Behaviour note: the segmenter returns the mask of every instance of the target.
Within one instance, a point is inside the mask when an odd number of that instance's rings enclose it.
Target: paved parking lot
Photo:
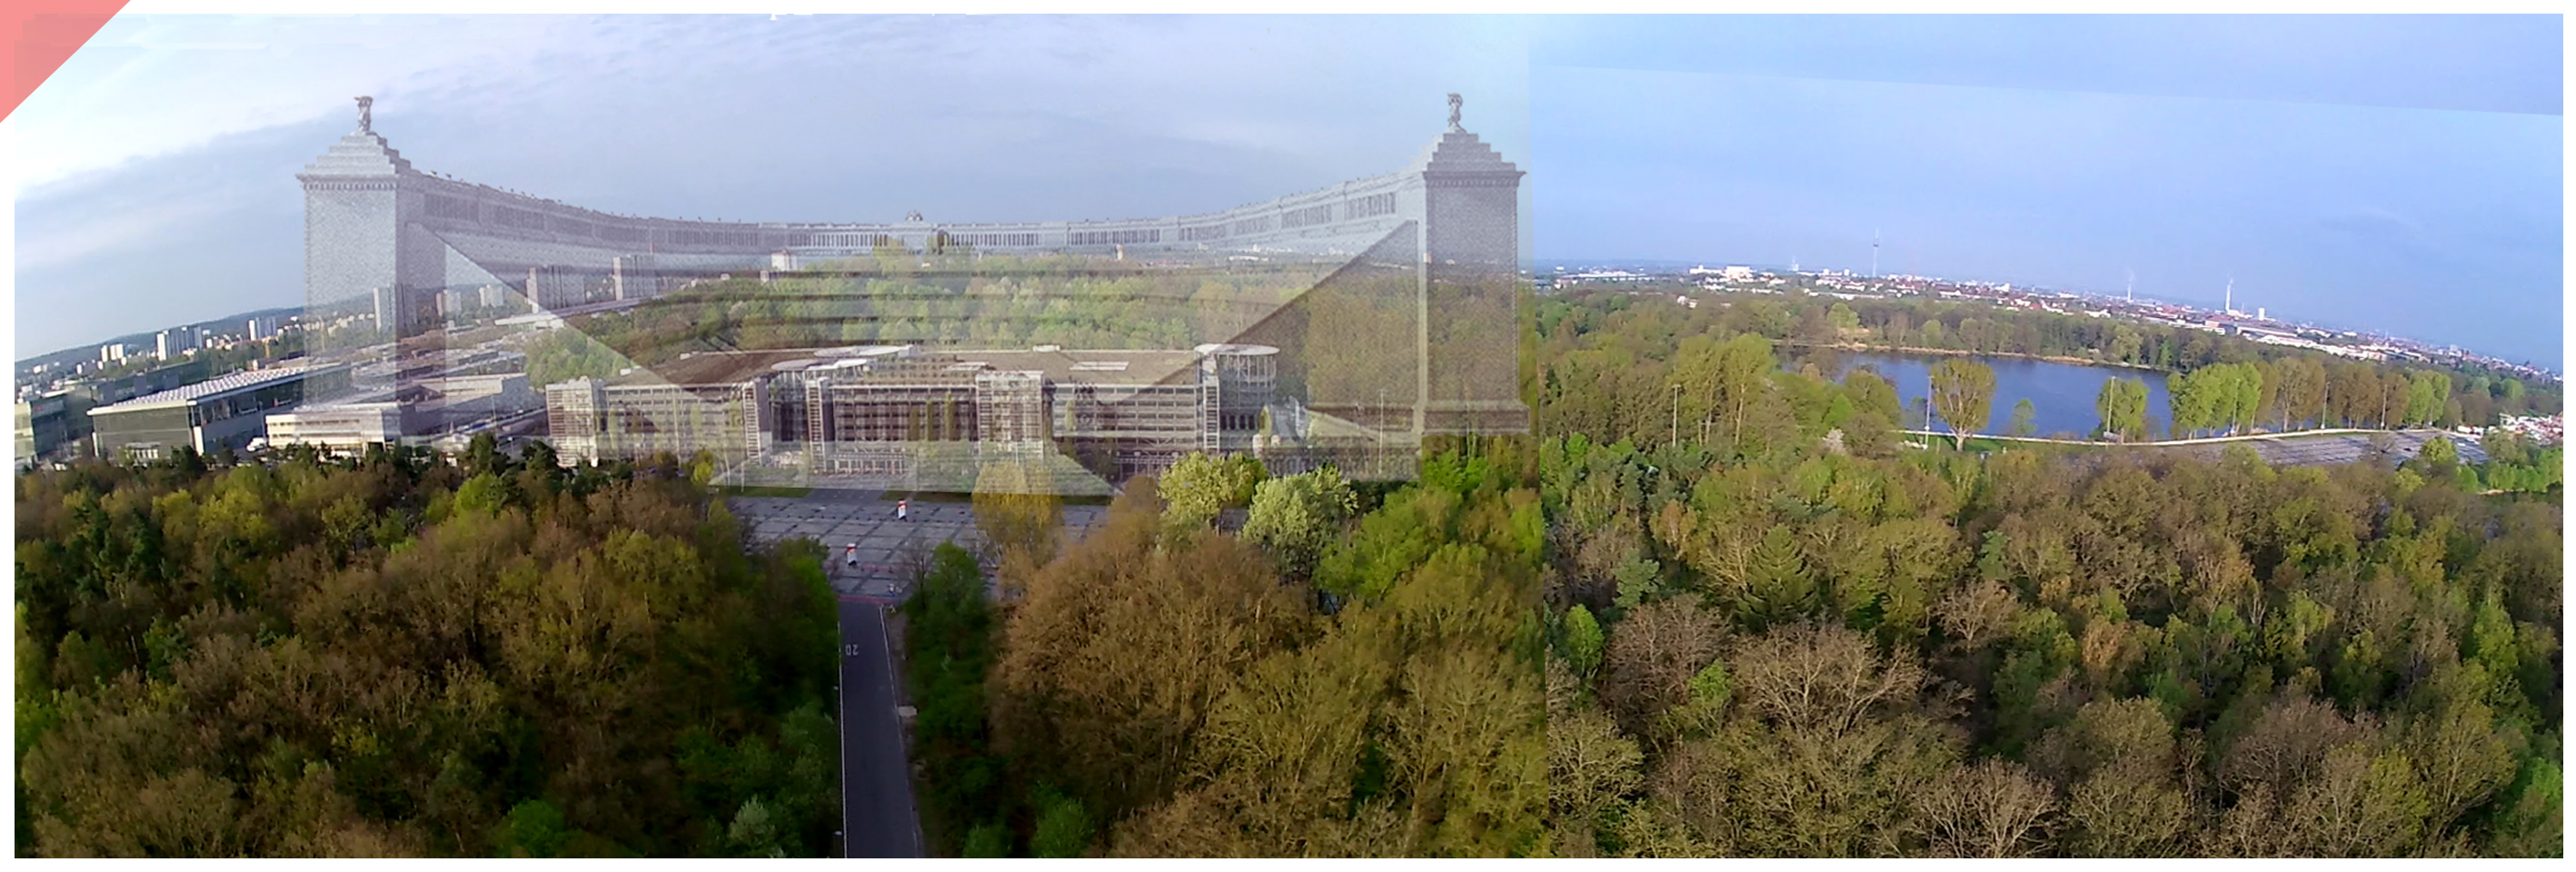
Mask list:
[[[746,527],[754,541],[763,545],[794,538],[813,539],[830,551],[826,566],[836,590],[843,596],[881,602],[896,602],[908,594],[914,572],[926,565],[931,551],[941,542],[951,542],[987,558],[986,571],[993,569],[969,502],[912,500],[907,520],[896,519],[896,500],[874,491],[830,491],[819,489],[802,498],[768,497],[732,497],[727,505]],[[1077,505],[1062,508],[1066,524],[1076,539],[1101,522],[1105,507]],[[854,544],[856,565],[849,564]]]

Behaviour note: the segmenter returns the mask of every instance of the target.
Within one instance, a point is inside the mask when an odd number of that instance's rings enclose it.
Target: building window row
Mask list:
[[[479,221],[477,206],[472,200],[431,194],[425,196],[424,209],[428,217],[442,219],[465,221]]]
[[[546,215],[535,211],[497,205],[493,207],[492,223],[511,228],[542,231],[546,229]]]
[[[1284,229],[1295,228],[1331,223],[1333,219],[1333,204],[1328,203],[1284,212],[1281,216],[1280,226]]]
[[[867,233],[803,233],[789,237],[791,244],[797,247],[873,248],[890,245],[894,240],[890,235]]]
[[[757,246],[771,243],[792,247],[872,248],[892,244],[894,237],[882,233],[802,232],[770,235],[765,241],[763,233],[694,229],[652,229],[602,224],[492,203],[486,215],[482,204],[467,198],[428,194],[423,207],[428,218],[463,221],[485,221],[505,227],[626,243],[641,243],[652,240],[675,245]],[[1332,223],[1336,218],[1335,204],[1325,203],[1231,222],[1179,228],[1173,237],[1180,242],[1208,241]],[[1122,245],[1164,242],[1161,229],[1074,231],[1067,236],[1068,245]],[[1039,247],[1043,234],[1036,232],[947,233],[949,239],[980,247]],[[1397,208],[1394,192],[1348,199],[1340,202],[1341,221],[1394,214]]]
[[[1157,243],[1161,241],[1161,232],[1158,228],[1137,230],[1093,231],[1076,231],[1070,234],[1069,245],[1115,245]]]
[[[558,234],[589,238],[596,238],[596,227],[589,222],[555,216],[549,216],[550,231]]]
[[[687,229],[665,230],[660,236],[670,244],[685,245],[714,245],[753,246],[759,243],[758,233]]]
[[[1396,195],[1393,192],[1349,199],[1344,202],[1344,219],[1349,220],[1392,214],[1396,211]]]

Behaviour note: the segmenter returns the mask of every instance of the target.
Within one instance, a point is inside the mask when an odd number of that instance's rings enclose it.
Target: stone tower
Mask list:
[[[372,128],[368,98],[360,98],[360,128],[347,134],[297,176],[305,192],[307,310],[316,317],[349,313],[370,315],[391,338],[419,333],[433,317],[434,294],[443,284],[444,247],[415,226],[422,198],[414,186],[421,175]]]
[[[1529,412],[1519,397],[1519,235],[1518,186],[1525,173],[1460,125],[1460,97],[1452,93],[1449,128],[1419,163],[1422,197],[1421,250],[1423,254],[1417,320],[1420,368],[1417,389],[1421,399],[1417,430],[1423,433],[1527,433]]]

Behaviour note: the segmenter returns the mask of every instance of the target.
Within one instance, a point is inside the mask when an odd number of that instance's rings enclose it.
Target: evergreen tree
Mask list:
[[[1821,603],[1819,589],[1809,574],[1807,564],[1788,528],[1777,525],[1765,533],[1753,551],[1745,575],[1743,596],[1738,613],[1750,626],[1767,626],[1794,621],[1814,613]]]

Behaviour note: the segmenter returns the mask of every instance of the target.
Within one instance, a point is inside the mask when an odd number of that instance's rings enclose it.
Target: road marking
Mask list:
[[[847,737],[849,706],[847,698],[847,656],[838,666],[836,680],[836,719],[840,740],[839,752],[846,758],[850,747]],[[851,857],[850,804],[852,800],[849,773],[851,761],[844,759],[841,763],[839,777],[843,813],[839,829],[845,858]],[[841,628],[845,649],[849,649],[846,636],[847,622],[836,613],[836,623]]]
[[[924,857],[926,852],[922,848],[918,814],[910,779],[910,762],[908,748],[904,748],[902,756],[904,761],[902,794],[906,801],[907,819],[914,825],[908,829],[913,842],[912,857]],[[898,699],[902,699],[902,687],[895,673],[890,641],[884,620],[885,610],[880,605],[878,641],[884,654],[890,692]],[[900,748],[904,743],[901,724],[899,718],[895,736]]]

